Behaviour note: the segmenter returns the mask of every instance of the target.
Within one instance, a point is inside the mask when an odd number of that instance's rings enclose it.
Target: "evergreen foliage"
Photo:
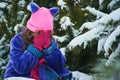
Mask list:
[[[60,8],[60,10],[59,14],[55,17],[54,22],[55,22],[54,31],[54,36],[58,41],[60,49],[61,48],[65,48],[65,56],[67,57],[67,61],[66,66],[67,67],[72,70],[75,70],[87,73],[92,73],[101,72],[108,75],[105,76],[110,76],[110,73],[114,71],[118,70],[119,55],[117,56],[111,57],[113,54],[119,52],[120,54],[119,48],[120,44],[120,34],[113,36],[117,31],[116,29],[119,29],[120,21],[120,19],[115,21],[111,20],[107,23],[101,22],[98,24],[101,28],[105,26],[104,30],[99,31],[99,36],[97,33],[98,36],[89,41],[84,42],[80,45],[74,46],[71,50],[69,47],[70,42],[77,37],[81,36],[94,29],[93,27],[89,28],[85,25],[87,24],[91,25],[103,18],[105,16],[110,16],[110,13],[120,8],[120,0],[70,0],[13,0],[15,1],[9,0],[0,0],[0,80],[3,80],[5,69],[5,67],[8,61],[9,57],[9,44],[10,40],[14,35],[20,31],[22,26],[26,26],[26,22],[28,19],[30,15],[30,11],[27,10],[27,6],[29,2],[33,1],[39,5],[44,6],[49,8],[55,6]],[[113,63],[112,67],[105,66],[111,59]],[[107,43],[110,43],[111,36],[113,38],[114,36],[115,40],[111,42],[111,46],[107,46]],[[99,11],[99,16],[94,13],[93,13],[89,10]],[[96,79],[96,77],[101,78],[101,74],[95,75],[95,79],[95,80],[99,80],[100,79]],[[99,52],[98,50],[98,46],[101,44],[102,48]],[[99,65],[103,64],[103,66],[97,66],[95,66],[99,64]],[[101,70],[95,70],[99,68],[100,67]],[[100,42],[103,42],[102,45]],[[111,80],[113,79],[114,80],[112,76]],[[106,79],[107,80],[106,78],[102,79],[102,80]],[[104,18],[105,20],[106,22],[106,18]],[[104,62],[101,61],[105,60],[104,61]]]

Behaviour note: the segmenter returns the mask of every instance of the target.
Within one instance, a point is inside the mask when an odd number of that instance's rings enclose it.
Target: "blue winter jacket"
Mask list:
[[[38,58],[30,53],[28,50],[23,50],[23,46],[25,46],[25,42],[23,40],[22,36],[22,32],[19,33],[12,38],[10,44],[10,58],[6,67],[5,78],[10,77],[26,77],[30,78],[30,73],[33,68],[38,64]],[[64,56],[63,56],[58,48],[56,48],[50,55],[46,56],[45,57],[46,60],[48,65],[57,73],[61,76],[63,76],[67,74],[72,73],[70,71],[64,68],[65,60],[66,60]]]

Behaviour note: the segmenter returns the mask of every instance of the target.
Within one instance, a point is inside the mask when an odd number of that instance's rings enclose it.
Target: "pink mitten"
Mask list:
[[[33,44],[37,49],[41,51],[42,50],[45,48],[48,48],[50,46],[51,36],[51,30],[48,30],[44,31],[46,30],[41,30],[39,34],[34,36],[34,44]]]

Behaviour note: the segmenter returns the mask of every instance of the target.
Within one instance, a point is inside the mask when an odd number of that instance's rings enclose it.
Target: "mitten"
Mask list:
[[[51,31],[49,30],[46,31],[42,30],[41,29],[40,33],[35,36],[34,37],[34,44],[33,44],[38,50],[42,51],[42,49],[47,48],[50,46],[51,35]]]
[[[27,50],[32,54],[37,57],[38,57],[38,59],[42,57],[42,52],[38,50],[38,49],[34,47],[35,46],[31,44],[31,45],[28,46]]]
[[[48,55],[52,53],[57,47],[57,43],[54,41],[52,41],[50,47],[47,48],[42,50],[43,54],[44,55]]]

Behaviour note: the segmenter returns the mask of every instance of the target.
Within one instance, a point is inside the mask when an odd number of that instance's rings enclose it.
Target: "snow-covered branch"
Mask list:
[[[120,0],[113,0],[108,4],[107,8],[111,10],[112,10],[113,6],[118,2],[120,1]]]
[[[99,5],[100,7],[98,8],[103,9],[103,5],[101,4],[105,1],[103,0],[99,0]]]
[[[108,66],[112,65],[114,61],[117,61],[115,59],[119,54],[120,56],[119,52],[120,54],[120,42],[119,44],[115,51],[111,54],[109,58],[105,64],[107,66]]]
[[[112,50],[112,45],[114,41],[115,43],[117,36],[120,36],[120,26],[118,26],[109,36],[106,41],[104,47],[105,52],[105,56],[108,56],[109,54],[109,50]]]
[[[86,29],[90,30],[94,28],[98,25],[98,22],[96,21],[94,22],[87,22],[82,25],[79,29],[79,33],[82,33],[83,30]]]
[[[114,25],[112,26],[108,26],[110,21],[112,21],[113,24],[118,21],[120,20],[120,13],[119,15],[120,11],[120,8],[116,10],[115,11],[110,13],[110,14],[103,17],[96,21],[91,25],[87,24],[89,25],[86,24],[87,26],[91,28],[91,26],[94,27],[94,28],[87,32],[81,35],[80,35],[72,40],[71,41],[68,45],[68,48],[71,50],[78,45],[81,46],[83,44],[84,44],[84,48],[85,48],[88,42],[94,40],[92,39],[96,39],[99,38],[101,34],[105,34],[104,33],[105,28],[106,30],[110,30],[105,27],[116,27]]]
[[[104,45],[106,41],[106,39],[108,38],[104,37],[100,39],[99,39],[97,48],[97,52],[98,56],[100,53],[104,51]]]
[[[25,15],[24,16],[20,24],[17,24],[14,26],[14,30],[16,34],[17,33],[19,32],[19,28],[22,28],[28,15],[27,14]]]
[[[65,53],[66,47],[61,47],[63,48],[60,48],[61,53],[65,56]]]
[[[97,20],[93,22],[87,22],[82,25],[79,29],[80,32],[78,33],[82,33],[83,30],[86,29],[90,30],[96,27],[100,24],[102,24],[106,25],[111,21],[113,21],[113,23],[120,20],[120,13],[119,15],[120,11],[120,8],[118,9],[113,12],[111,12],[108,16],[106,13],[106,16],[104,16],[98,20]],[[94,12],[93,11],[93,13],[94,13]]]
[[[61,9],[65,8],[67,9],[69,8],[65,5],[68,4],[62,0],[58,0],[57,4],[61,7]]]
[[[96,38],[96,39],[100,37],[99,35],[101,34],[101,31],[103,31],[105,27],[101,25],[102,26],[97,26],[97,27],[81,35],[77,37],[72,40],[71,41],[68,45],[68,48],[71,50],[78,45],[81,46],[83,43],[84,45],[84,47],[85,49],[89,41],[91,41]]]
[[[0,9],[5,9],[3,8],[7,7],[8,3],[2,2],[0,2]]]
[[[58,42],[62,42],[61,43],[68,40],[68,37],[67,39],[68,35],[62,36],[60,37],[55,35],[53,36]]]
[[[100,11],[95,9],[96,8],[92,8],[88,6],[87,8],[86,6],[86,10],[88,10],[88,11],[98,17],[96,18],[98,19],[104,16],[108,15],[108,14],[101,12]]]
[[[73,26],[74,26],[74,22],[73,24],[68,16],[63,16],[60,21],[59,23],[61,24],[61,29],[66,30],[68,27]]]

